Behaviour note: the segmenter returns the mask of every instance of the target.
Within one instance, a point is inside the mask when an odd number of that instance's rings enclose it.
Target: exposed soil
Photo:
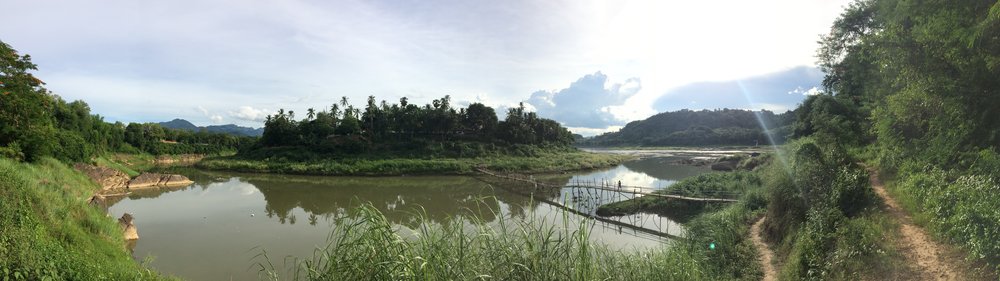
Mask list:
[[[899,223],[900,227],[899,236],[896,240],[903,255],[911,260],[910,264],[914,271],[916,280],[965,280],[958,266],[950,259],[945,248],[931,240],[925,231],[914,223],[912,219],[887,192],[879,177],[878,171],[869,168],[871,186],[885,204],[887,213]]]
[[[777,273],[772,261],[774,260],[774,255],[773,253],[764,241],[761,232],[761,228],[766,217],[762,217],[752,225],[750,230],[752,242],[758,253],[758,258],[762,266],[764,274],[763,281],[772,281],[777,280]]]

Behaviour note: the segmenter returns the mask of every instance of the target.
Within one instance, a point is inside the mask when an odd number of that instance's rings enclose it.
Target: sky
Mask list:
[[[576,133],[595,135],[666,110],[732,108],[783,110],[794,108],[806,95],[816,93],[823,74],[815,68],[817,43],[849,1],[844,0],[678,1],[466,1],[312,1],[292,0],[56,1],[5,1],[5,15],[0,20],[0,39],[23,53],[30,54],[47,88],[67,100],[83,100],[108,121],[155,122],[184,118],[198,125],[231,124],[261,128],[264,117],[281,108],[305,113],[306,108],[326,108],[344,96],[357,105],[363,105],[369,95],[394,103],[406,96],[411,103],[424,104],[449,94],[456,106],[480,102],[502,111],[521,102],[541,116],[558,121]]]

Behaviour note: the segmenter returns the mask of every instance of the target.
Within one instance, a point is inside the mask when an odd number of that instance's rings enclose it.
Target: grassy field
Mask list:
[[[391,175],[436,174],[473,174],[476,167],[485,167],[492,170],[530,173],[543,172],[554,172],[598,168],[612,166],[627,160],[630,156],[593,153],[578,151],[559,151],[557,152],[541,152],[531,156],[500,156],[465,158],[400,158],[378,159],[350,157],[344,158],[316,159],[299,161],[282,159],[244,159],[236,157],[221,157],[207,158],[195,165],[200,168],[215,170],[225,170],[243,172],[256,172],[317,175],[359,175],[368,176]]]
[[[122,236],[122,231],[113,218],[107,217],[103,210],[88,205],[87,200],[98,187],[86,177],[64,164],[52,159],[44,159],[32,164],[21,163],[0,157],[0,242],[0,277],[5,280],[154,280],[164,278],[133,261],[126,249]]]

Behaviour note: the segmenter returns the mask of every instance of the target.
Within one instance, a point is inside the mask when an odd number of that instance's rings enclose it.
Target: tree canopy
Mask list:
[[[907,159],[918,159],[939,165],[961,164],[962,151],[975,152],[981,149],[995,149],[1000,143],[1000,91],[1000,6],[996,1],[922,1],[918,4],[899,0],[866,0],[853,2],[835,22],[829,34],[822,37],[821,47],[818,52],[819,64],[827,74],[824,80],[825,94],[806,101],[797,111],[796,136],[820,134],[841,143],[865,144],[870,143],[878,147],[879,159],[886,167],[897,167]]]
[[[480,103],[472,103],[466,108],[452,108],[450,95],[443,97],[423,106],[412,104],[404,97],[396,104],[390,104],[385,101],[377,102],[374,96],[369,96],[363,111],[354,107],[345,96],[339,102],[321,110],[309,109],[305,118],[296,121],[293,112],[281,109],[276,114],[267,116],[263,136],[260,141],[261,147],[300,146],[328,150],[340,150],[348,153],[365,151],[389,143],[409,142],[419,140],[434,142],[465,141],[499,144],[554,145],[569,145],[573,140],[571,133],[557,122],[539,117],[533,112],[526,111],[523,105],[509,110],[505,120],[499,121],[494,109]]]

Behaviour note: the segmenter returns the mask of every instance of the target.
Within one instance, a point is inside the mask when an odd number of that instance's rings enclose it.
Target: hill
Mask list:
[[[238,126],[233,124],[221,125],[213,125],[201,127],[195,125],[184,119],[175,119],[170,121],[157,123],[164,128],[184,130],[195,132],[199,131],[203,129],[208,132],[229,134],[243,136],[253,136],[258,137],[263,135],[263,128],[254,128]]]
[[[769,143],[768,134],[778,143],[783,143],[790,130],[790,125],[796,120],[792,111],[779,114],[764,110],[756,111],[733,109],[703,110],[697,111],[685,109],[677,111],[660,113],[644,120],[631,122],[618,131],[604,134],[577,142],[577,144],[587,146],[677,146],[700,145],[752,145]]]

